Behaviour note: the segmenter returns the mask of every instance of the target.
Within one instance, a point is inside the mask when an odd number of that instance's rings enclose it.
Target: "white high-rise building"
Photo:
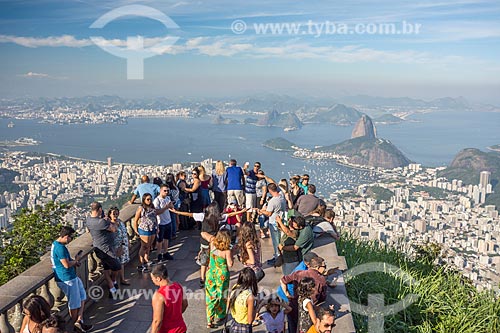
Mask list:
[[[484,190],[489,183],[490,185],[491,177],[491,172],[487,171],[482,171],[480,174],[480,182],[479,184],[480,188],[484,188]]]

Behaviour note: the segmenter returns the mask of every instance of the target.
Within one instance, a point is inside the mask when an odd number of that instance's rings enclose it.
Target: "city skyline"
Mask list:
[[[0,31],[2,98],[25,96],[72,96],[114,94],[133,97],[150,96],[238,96],[264,92],[284,93],[331,97],[360,94],[394,97],[403,96],[430,99],[446,96],[464,96],[472,101],[499,104],[500,70],[499,52],[500,26],[496,19],[500,11],[500,5],[492,1],[474,0],[408,3],[388,0],[374,4],[363,0],[346,3],[291,3],[280,1],[270,4],[259,1],[235,6],[225,1],[138,1],[83,1],[67,2],[46,1],[1,2]],[[146,46],[154,45],[165,36],[180,37],[173,45],[158,51],[158,55],[144,61],[144,80],[127,80],[126,61],[106,53],[89,39],[93,36],[102,36],[110,45],[125,46],[127,36],[144,36]],[[159,10],[178,25],[179,29],[167,29],[160,23],[147,18],[129,17],[118,19],[102,29],[90,29],[92,23],[111,10],[132,4],[139,4]],[[379,27],[393,23],[398,31],[387,34],[351,32],[358,24],[365,28]],[[411,26],[413,33],[401,33],[405,25]],[[349,31],[341,31],[344,24]]]

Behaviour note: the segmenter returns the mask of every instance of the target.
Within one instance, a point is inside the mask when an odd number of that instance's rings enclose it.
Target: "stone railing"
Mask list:
[[[0,333],[10,333],[19,332],[22,321],[22,305],[25,299],[31,295],[39,295],[45,298],[54,310],[64,317],[69,317],[64,295],[55,282],[49,252],[40,258],[40,262],[0,287]],[[93,252],[91,235],[87,232],[71,242],[68,246],[69,250],[73,257],[78,251],[83,250],[81,266],[77,268],[77,274],[81,279],[86,289],[93,285],[104,283],[104,278],[99,260]],[[134,235],[131,225],[132,218],[134,217],[137,205],[131,205],[127,204],[120,210],[120,219],[126,223],[128,233],[132,246],[130,253],[131,260],[138,254],[138,242]],[[91,299],[86,302],[86,307],[92,304]]]

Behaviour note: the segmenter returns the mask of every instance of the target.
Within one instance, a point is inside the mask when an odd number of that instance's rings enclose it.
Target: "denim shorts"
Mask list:
[[[138,232],[140,236],[154,236],[156,234],[156,230],[149,231],[138,228]]]
[[[57,282],[58,287],[61,289],[66,296],[68,300],[68,308],[71,310],[78,309],[81,307],[81,303],[87,299],[86,291],[80,278],[76,277],[77,278],[67,281]]]

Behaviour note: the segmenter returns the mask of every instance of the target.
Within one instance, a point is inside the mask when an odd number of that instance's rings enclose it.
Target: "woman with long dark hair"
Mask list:
[[[252,324],[255,318],[256,306],[256,299],[258,290],[257,285],[257,281],[254,270],[246,266],[240,273],[236,284],[233,288],[229,302],[229,309],[234,320],[230,328],[230,332],[247,333],[252,333]]]
[[[246,222],[238,229],[238,243],[240,259],[241,263],[246,267],[248,267],[254,270],[258,283],[264,277],[264,273],[262,269],[261,256],[261,247],[260,240],[257,234],[254,224],[250,222]]]
[[[197,167],[192,170],[192,183],[190,187],[185,187],[185,191],[191,194],[191,201],[190,208],[191,212],[196,213],[201,213],[203,210],[203,206],[201,196],[201,181],[199,177],[200,173]],[[202,227],[198,223],[198,228]]]
[[[147,193],[142,196],[142,204],[137,208],[133,223],[133,228],[135,232],[139,237],[141,242],[141,246],[139,252],[139,256],[140,266],[138,266],[138,270],[144,273],[149,271],[147,266],[149,262],[149,253],[154,241],[157,229],[157,216],[168,210],[168,205],[160,209],[155,209],[153,203],[153,199],[151,194]]]
[[[35,295],[28,298],[23,304],[23,311],[24,317],[21,325],[20,332],[23,333],[41,333],[43,324],[42,323],[50,317],[51,313],[51,308],[47,301],[43,297]]]

